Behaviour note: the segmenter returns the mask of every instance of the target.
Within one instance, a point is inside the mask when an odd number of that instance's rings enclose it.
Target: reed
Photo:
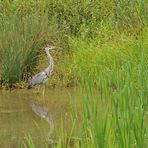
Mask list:
[[[125,36],[123,41],[123,36],[116,42],[111,46],[103,45],[96,41],[92,40],[88,42],[80,39],[70,39],[71,44],[74,51],[73,62],[74,67],[74,71],[77,71],[77,75],[79,79],[80,86],[80,90],[82,90],[82,95],[81,100],[79,105],[75,104],[72,100],[73,111],[72,113],[73,117],[72,121],[75,121],[75,129],[78,132],[73,132],[72,136],[75,141],[73,144],[73,147],[131,147],[146,147],[147,143],[147,135],[148,131],[147,126],[147,108],[148,104],[147,97],[147,74],[148,70],[147,65],[148,65],[147,60],[148,52],[146,42],[146,32],[142,32],[138,40]],[[67,146],[67,143],[64,145]]]
[[[0,44],[0,78],[3,84],[10,86],[25,80],[32,74],[36,72],[36,70],[41,52],[40,48],[47,43],[60,43],[64,48],[64,52],[60,56],[60,61],[55,68],[55,73],[50,83],[54,84],[62,82],[61,86],[69,86],[78,85],[82,91],[81,103],[78,105],[73,103],[72,121],[72,125],[70,134],[66,133],[61,123],[61,135],[57,134],[58,140],[54,147],[67,147],[71,146],[76,148],[83,147],[94,148],[98,147],[102,148],[109,147],[145,147],[148,145],[147,138],[148,133],[147,122],[148,121],[147,114],[148,98],[147,100],[148,88],[147,82],[148,78],[148,60],[147,40],[148,32],[147,25],[146,0],[124,1],[107,0],[95,1],[76,1],[68,0],[64,2],[60,0],[54,1],[34,1],[30,0],[26,2],[17,1],[11,2],[2,1],[0,7],[2,8],[0,12],[1,18],[0,29],[1,33]],[[34,147],[32,139],[29,135],[26,140],[30,147]],[[17,14],[12,17],[12,13]]]
[[[79,37],[79,39],[84,39],[84,42],[89,39],[98,40],[99,38],[100,45],[106,42],[110,47],[111,41],[109,44],[108,40],[111,40],[116,35],[124,34],[137,38],[141,33],[145,27],[147,23],[146,14],[146,1],[142,1],[138,0],[134,1],[113,1],[115,0],[108,1],[104,0],[100,1],[76,1],[78,2],[70,1],[65,1],[64,4],[61,0],[53,1],[34,1],[30,0],[25,2],[21,1],[10,1],[2,1],[0,6],[1,26],[0,28],[1,32],[1,41],[0,39],[1,47],[0,45],[1,57],[0,62],[2,66],[0,71],[1,81],[4,85],[12,85],[15,83],[26,80],[31,73],[32,69],[36,68],[38,60],[38,55],[41,55],[39,50],[46,42],[50,43],[59,44],[70,52],[65,56],[68,62],[71,57],[73,53],[69,39],[74,36]],[[57,68],[57,72],[62,72],[61,75],[65,76],[66,80],[62,79],[63,83],[61,85],[71,86],[77,79],[71,71],[72,66],[69,67],[66,72],[61,71],[61,68]],[[58,74],[53,82],[58,81],[56,82],[60,83]],[[12,52],[10,55],[10,47]]]
[[[48,25],[47,16],[45,16],[41,18],[39,18],[35,16],[26,16],[26,18],[22,18],[18,16],[19,17],[15,16],[11,17],[3,17],[1,20],[0,31],[1,29],[1,46],[0,51],[2,52],[1,59],[0,69],[1,73],[1,80],[3,84],[3,85],[14,86],[15,84],[26,80],[30,77],[31,73],[35,72],[39,57],[43,52],[44,54],[43,45],[44,47],[46,43],[51,43],[55,37],[56,31],[54,33],[54,27],[52,27],[52,23],[49,27]]]

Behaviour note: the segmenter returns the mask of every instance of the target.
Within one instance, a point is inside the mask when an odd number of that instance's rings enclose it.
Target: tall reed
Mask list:
[[[37,64],[38,60],[38,56],[42,53],[43,53],[43,47],[44,47],[46,43],[51,43],[53,39],[54,37],[55,39],[56,30],[54,33],[54,27],[53,29],[52,25],[48,26],[47,16],[40,18],[37,17],[39,16],[35,16],[31,15],[33,16],[27,16],[24,18],[14,16],[8,17],[3,17],[1,20],[0,31],[1,29],[1,47],[0,49],[2,53],[1,58],[2,56],[0,68],[1,66],[1,79],[3,84],[5,84],[12,85],[17,83],[28,78]]]
[[[95,41],[87,42],[82,40],[74,39],[71,40],[71,43],[74,47],[74,67],[79,77],[81,86],[82,94],[81,105],[81,109],[80,109],[74,105],[73,112],[73,121],[75,120],[76,129],[78,130],[77,134],[73,133],[73,136],[75,140],[73,147],[132,147],[146,147],[148,143],[147,142],[147,135],[148,131],[147,126],[147,108],[148,104],[147,93],[147,83],[148,77],[147,78],[148,67],[147,69],[148,62],[147,60],[148,52],[146,44],[145,32],[143,32],[137,41],[130,38],[126,37],[122,41],[123,37],[118,44],[114,43],[113,47],[104,45],[99,46],[99,42]],[[82,126],[77,129],[77,124]]]

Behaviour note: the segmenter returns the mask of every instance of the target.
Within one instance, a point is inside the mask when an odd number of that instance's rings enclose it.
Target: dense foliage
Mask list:
[[[56,147],[62,147],[69,146],[72,139],[74,147],[101,147],[146,147],[147,143],[148,130],[146,126],[147,122],[147,112],[148,101],[147,97],[148,91],[148,49],[147,44],[148,40],[147,15],[147,8],[146,0],[88,0],[84,1],[78,0],[75,1],[71,0],[61,1],[63,0],[36,0],[38,1],[30,0],[27,1],[15,0],[0,1],[0,55],[0,78],[2,86],[13,86],[17,84],[19,86],[29,78],[33,74],[40,70],[47,64],[42,50],[46,43],[62,46],[64,50],[62,53],[52,52],[55,60],[55,68],[53,76],[49,83],[50,86],[62,86],[60,87],[79,85],[83,90],[87,90],[88,95],[82,94],[81,114],[82,128],[77,135],[72,136],[73,132],[69,136],[61,132],[61,136]],[[76,127],[75,123],[79,123],[78,109],[74,107],[73,123],[72,128]],[[102,104],[98,106],[99,101],[92,93],[94,89],[99,91],[99,98]]]
[[[60,45],[66,49],[69,49],[69,54],[73,54],[73,50],[69,47],[73,46],[73,43],[70,38],[77,37],[81,40],[88,42],[92,42],[93,39],[100,47],[105,43],[108,49],[113,47],[109,47],[112,41],[113,45],[117,38],[121,40],[123,35],[130,36],[130,40],[134,40],[138,39],[142,32],[146,32],[146,1],[141,0],[131,1],[118,1],[112,0],[92,1],[88,0],[84,2],[85,1],[76,1],[68,0],[64,2],[60,0],[54,1],[50,0],[40,1],[42,0],[36,1],[32,0],[26,1],[15,1],[8,0],[0,2],[0,6],[1,26],[0,25],[1,33],[0,45],[1,55],[1,68],[0,72],[1,76],[1,81],[3,84],[12,85],[28,78],[35,68],[38,62],[38,57],[41,53],[41,48],[47,43],[56,44]],[[62,85],[68,85],[74,81],[79,76],[70,73],[71,69],[65,69],[68,70],[62,73],[58,64],[57,70],[61,73],[63,83],[65,77],[65,83]],[[55,80],[59,78],[57,74]],[[66,58],[70,64],[70,61]],[[115,47],[118,51],[117,47]],[[67,68],[71,68],[71,66]]]

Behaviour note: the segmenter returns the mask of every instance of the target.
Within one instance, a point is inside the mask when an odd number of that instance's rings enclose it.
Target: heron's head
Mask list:
[[[47,45],[47,47],[45,47],[45,50],[49,50],[57,48],[56,46],[51,45]]]

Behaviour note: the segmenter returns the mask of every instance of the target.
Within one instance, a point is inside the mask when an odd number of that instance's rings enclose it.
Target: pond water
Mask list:
[[[39,147],[43,147],[43,146],[46,142],[47,136],[49,132],[49,124],[46,119],[47,115],[47,111],[49,113],[52,118],[53,124],[54,122],[54,127],[55,129],[59,127],[60,125],[61,118],[63,119],[66,125],[65,125],[67,130],[70,123],[70,113],[71,109],[70,104],[70,98],[76,98],[77,101],[79,97],[80,99],[80,94],[78,90],[76,89],[61,89],[63,90],[57,89],[46,89],[44,96],[43,97],[42,91],[41,89],[39,94],[36,89],[29,90],[25,90],[21,89],[22,90],[15,90],[11,91],[1,90],[0,93],[0,147],[6,148],[10,148],[14,147],[15,148],[23,146],[25,141],[25,137],[28,137],[28,135],[31,135],[35,144]]]

